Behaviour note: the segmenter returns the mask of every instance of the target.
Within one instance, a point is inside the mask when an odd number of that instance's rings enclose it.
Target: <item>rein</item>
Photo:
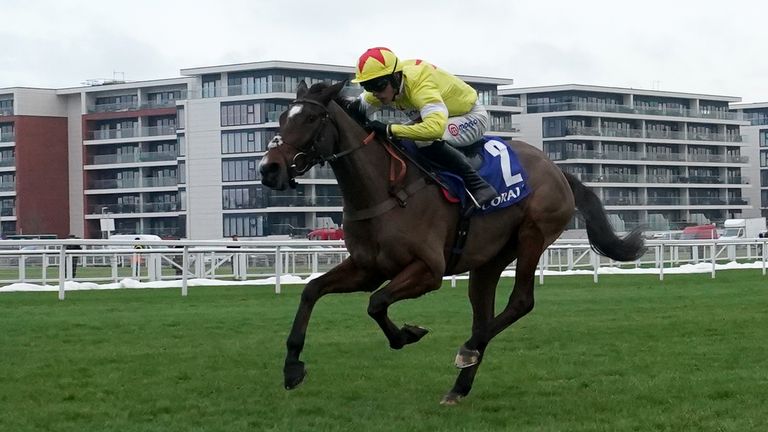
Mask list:
[[[402,155],[414,162],[408,155],[387,140],[382,140],[381,144],[390,156],[390,167],[389,171],[390,193],[392,197],[378,204],[363,210],[344,211],[344,221],[352,221],[369,219],[384,213],[397,206],[405,207],[407,203],[407,198],[414,194],[428,184],[423,176],[404,188],[399,186],[407,173],[407,164]],[[321,123],[313,137],[310,149],[306,152],[299,152],[294,156],[291,168],[298,174],[303,174],[317,164],[322,165],[326,162],[333,162],[365,147],[373,141],[376,133],[372,132],[366,136],[359,145],[340,152],[324,155],[318,151],[318,145],[324,138],[323,132],[328,121],[332,122],[338,132],[338,125],[331,115],[326,106],[317,101],[309,99],[295,99],[290,105],[310,104],[322,108],[323,116]],[[302,170],[298,168],[298,161],[306,158],[305,165]],[[426,171],[417,164],[422,171]]]

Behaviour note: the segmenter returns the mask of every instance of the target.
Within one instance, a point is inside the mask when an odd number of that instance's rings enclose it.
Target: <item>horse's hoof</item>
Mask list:
[[[425,328],[418,326],[413,326],[406,323],[401,329],[405,337],[405,344],[415,343],[425,336],[429,331]]]
[[[453,406],[458,405],[458,404],[463,397],[464,396],[454,392],[449,392],[444,396],[440,402],[440,405],[447,406]]]
[[[455,361],[455,366],[460,369],[467,368],[476,365],[479,361],[480,352],[477,350],[471,350],[462,345],[459,349],[456,356]]]
[[[286,364],[284,368],[284,385],[286,390],[291,390],[295,388],[303,382],[307,374],[304,363],[300,361],[296,363]]]
[[[405,324],[400,330],[397,340],[390,340],[390,347],[393,349],[401,349],[406,345],[414,343],[418,341],[425,336],[428,332],[428,330],[422,327]]]

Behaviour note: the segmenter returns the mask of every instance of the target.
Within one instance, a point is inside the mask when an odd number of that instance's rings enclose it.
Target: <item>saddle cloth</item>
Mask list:
[[[499,196],[490,203],[477,211],[481,214],[485,214],[511,206],[523,200],[530,193],[527,184],[527,176],[519,161],[515,152],[503,142],[502,138],[492,137],[485,137],[471,146],[472,154],[466,154],[474,162],[480,162],[479,167],[474,164],[480,176],[496,189]],[[468,197],[461,177],[445,171],[438,171],[437,175],[448,188],[443,190],[445,196],[448,201],[455,203],[461,203],[462,207],[468,206]],[[422,163],[430,165],[429,161],[419,155],[416,145],[410,141],[402,140],[401,145]]]

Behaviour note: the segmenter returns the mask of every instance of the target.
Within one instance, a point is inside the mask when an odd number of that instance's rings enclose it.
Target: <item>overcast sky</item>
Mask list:
[[[124,77],[127,81],[176,77],[182,68],[271,60],[301,61],[352,66],[366,47],[387,46],[403,58],[422,58],[456,74],[513,78],[518,87],[575,83],[737,96],[748,102],[768,102],[768,1],[698,1],[648,0],[634,1],[458,0],[259,1],[93,0],[0,0],[0,87],[77,87],[87,79]]]

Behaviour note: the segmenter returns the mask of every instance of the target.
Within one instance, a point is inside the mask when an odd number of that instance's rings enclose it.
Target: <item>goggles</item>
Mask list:
[[[381,77],[377,78],[361,83],[361,85],[365,91],[372,93],[382,92],[387,86],[390,82],[389,76],[384,76],[386,77]]]

